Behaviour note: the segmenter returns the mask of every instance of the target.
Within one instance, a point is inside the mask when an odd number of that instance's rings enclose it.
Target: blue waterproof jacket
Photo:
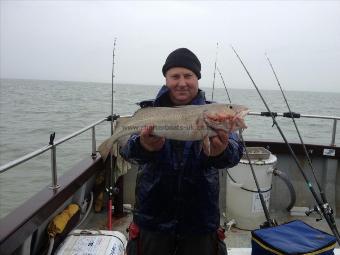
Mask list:
[[[234,167],[239,161],[243,152],[243,146],[237,135],[233,133],[229,137],[229,144],[226,150],[220,155],[216,157],[207,157],[200,148],[200,141],[194,142],[190,141],[186,142],[170,140],[166,139],[165,144],[161,150],[157,152],[151,152],[147,151],[141,146],[139,135],[132,135],[125,146],[121,150],[121,154],[125,159],[139,164],[139,168],[136,183],[136,202],[134,216],[134,222],[142,228],[151,231],[157,231],[177,234],[204,233],[216,231],[220,224],[219,203],[219,174],[218,169]],[[164,85],[159,92],[156,98],[152,103],[153,106],[164,106],[164,99],[168,98],[168,89]],[[199,91],[198,95],[191,103],[195,105],[201,105],[206,103],[203,91]]]

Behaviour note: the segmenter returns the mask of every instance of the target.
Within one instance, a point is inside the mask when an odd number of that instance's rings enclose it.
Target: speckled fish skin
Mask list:
[[[148,125],[153,125],[154,129],[152,134],[169,139],[185,141],[192,141],[203,140],[204,138],[216,135],[215,130],[220,129],[230,132],[246,127],[243,119],[249,111],[247,107],[241,105],[231,104],[214,104],[181,106],[175,107],[150,107],[139,109],[133,116],[120,118],[117,121],[113,135],[102,143],[98,149],[104,161],[112,148],[113,144],[122,137],[137,133],[144,127]],[[236,125],[231,129],[229,120],[237,116]],[[211,116],[219,116],[220,118],[215,118],[211,119]],[[222,119],[221,116],[227,117]]]

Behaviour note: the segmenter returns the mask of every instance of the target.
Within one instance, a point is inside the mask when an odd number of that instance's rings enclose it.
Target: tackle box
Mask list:
[[[122,233],[117,231],[97,230],[73,230],[67,237],[63,243],[59,246],[54,254],[59,255],[75,255],[73,254],[82,255],[124,255],[127,243],[127,239]]]
[[[312,227],[305,223],[299,220],[295,220],[278,226],[251,231],[252,237],[252,255],[294,255],[301,255],[305,254],[312,255],[333,255],[336,243],[336,239],[334,236]]]

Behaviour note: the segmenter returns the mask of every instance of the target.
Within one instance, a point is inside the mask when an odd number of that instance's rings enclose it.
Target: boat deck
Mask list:
[[[251,255],[251,231],[241,230],[235,227],[231,227],[231,228],[226,234],[227,238],[225,240],[226,244],[228,248],[228,254],[235,255]],[[271,214],[273,218],[277,220],[280,224],[286,222],[299,219],[312,226],[328,233],[332,233],[331,232],[325,220],[320,221],[316,221],[316,218],[312,216],[307,217],[305,216],[286,216],[282,214],[276,214]],[[80,227],[82,229],[95,229],[97,230],[106,228],[106,211],[99,213],[90,213],[88,217]],[[123,216],[119,217],[113,217],[112,226],[113,224],[113,230],[119,231],[127,236],[127,229],[132,219],[132,212],[126,212]],[[340,255],[340,248],[337,244],[335,251],[335,255]],[[336,223],[339,227],[340,223],[340,219],[339,216],[336,220]],[[221,225],[225,224],[224,223],[224,219],[221,219]]]

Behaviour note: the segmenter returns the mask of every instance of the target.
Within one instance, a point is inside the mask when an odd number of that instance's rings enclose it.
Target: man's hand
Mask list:
[[[223,153],[223,151],[227,148],[228,144],[229,134],[235,127],[239,118],[235,115],[232,119],[228,119],[229,123],[229,133],[224,130],[216,130],[217,135],[209,138],[210,143],[203,143],[203,149],[204,153],[208,156],[217,156]],[[217,114],[216,116],[212,116],[212,118],[217,117],[217,118],[226,117]]]
[[[165,138],[163,137],[158,137],[151,134],[154,128],[153,124],[149,126],[144,126],[146,127],[142,128],[140,135],[140,142],[143,148],[148,151],[153,152],[161,150],[161,149],[164,145],[165,141]]]
[[[203,149],[204,153],[208,156],[217,156],[223,153],[223,151],[227,148],[228,144],[228,140],[229,138],[228,133],[222,130],[218,130],[216,131],[217,135],[209,138],[210,142],[210,154],[209,152],[209,148],[206,146],[209,146],[209,144],[204,143],[203,145]]]

